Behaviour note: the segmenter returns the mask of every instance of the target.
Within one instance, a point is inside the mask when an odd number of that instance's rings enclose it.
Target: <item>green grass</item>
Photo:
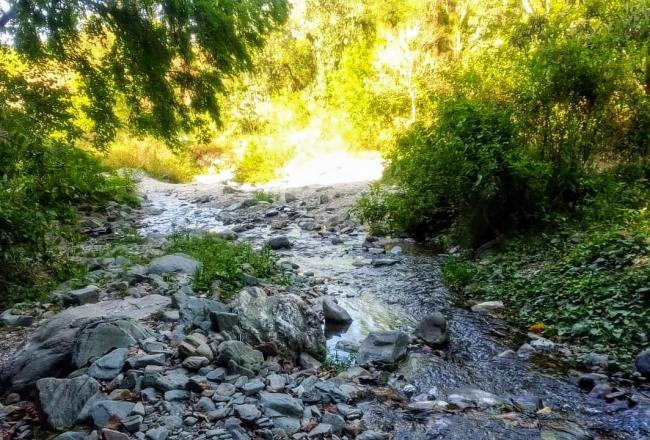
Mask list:
[[[272,194],[268,192],[262,190],[258,190],[253,193],[253,198],[259,202],[266,202],[273,203],[275,200],[275,196]]]
[[[220,290],[222,294],[222,299],[229,299],[239,289],[243,287],[240,276],[247,274],[262,279],[268,279],[275,278],[279,273],[272,253],[269,249],[255,250],[248,244],[223,240],[212,234],[193,235],[189,234],[178,234],[170,237],[169,251],[185,253],[195,258],[202,263],[202,268],[194,278],[193,287],[198,291],[208,291],[212,285],[214,281],[218,281]]]
[[[594,351],[610,355],[624,369],[630,367],[633,357],[647,345],[647,339],[650,335],[650,221],[647,186],[637,186],[627,190],[620,187],[616,198],[608,191],[598,195],[583,208],[581,217],[543,232],[530,232],[524,235],[510,237],[496,251],[477,259],[449,257],[442,266],[443,279],[448,286],[462,292],[469,300],[503,300],[507,305],[511,320],[525,328],[540,322],[545,324],[545,335],[571,343],[580,351]]]

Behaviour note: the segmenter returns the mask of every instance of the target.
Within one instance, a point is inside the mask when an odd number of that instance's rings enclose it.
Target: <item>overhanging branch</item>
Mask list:
[[[16,11],[15,7],[13,7],[4,13],[0,16],[0,30],[3,30],[6,25],[16,16]]]

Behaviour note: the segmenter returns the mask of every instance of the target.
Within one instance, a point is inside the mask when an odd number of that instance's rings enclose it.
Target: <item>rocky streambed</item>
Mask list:
[[[279,192],[278,202],[261,202],[236,188],[220,185],[169,185],[144,178],[139,186],[145,199],[141,210],[129,211],[117,206],[88,231],[98,237],[88,242],[91,247],[111,239],[133,223],[146,240],[126,246],[143,257],[142,265],[117,256],[94,262],[85,287],[63,286],[54,293],[68,307],[60,312],[46,306],[31,311],[11,310],[3,313],[3,322],[29,327],[2,335],[7,340],[27,338],[25,345],[9,344],[3,356],[0,416],[3,438],[26,439],[58,435],[61,440],[102,438],[107,440],[246,439],[637,439],[650,438],[650,403],[648,388],[608,375],[606,358],[595,355],[584,361],[580,372],[569,369],[570,349],[534,335],[518,334],[492,315],[500,313],[500,304],[481,304],[470,309],[457,305],[457,299],[441,284],[438,267],[441,256],[412,242],[368,237],[347,212],[364,186],[353,185]],[[278,285],[254,279],[228,303],[195,295],[190,278],[199,263],[184,255],[165,255],[164,241],[171,232],[187,230],[221,233],[225,238],[273,247],[291,284]]]

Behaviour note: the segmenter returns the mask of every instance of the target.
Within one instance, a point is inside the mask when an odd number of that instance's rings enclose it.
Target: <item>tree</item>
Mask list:
[[[223,90],[223,77],[251,67],[251,50],[263,45],[263,36],[287,19],[288,5],[286,0],[10,0],[8,9],[0,12],[0,41],[4,41],[2,50],[14,49],[16,53],[35,65],[45,62],[55,62],[64,67],[64,74],[78,75],[87,103],[82,109],[94,123],[95,144],[101,144],[111,139],[124,119],[135,129],[171,139],[181,130],[190,128],[195,117],[207,115],[218,122],[219,114],[216,93]],[[0,103],[0,111],[23,107],[27,112],[32,97],[20,92],[29,91],[29,85],[14,88],[13,101]],[[0,79],[7,82],[11,75],[0,73]],[[61,118],[69,117],[66,112],[57,110]],[[118,108],[126,115],[118,118]]]

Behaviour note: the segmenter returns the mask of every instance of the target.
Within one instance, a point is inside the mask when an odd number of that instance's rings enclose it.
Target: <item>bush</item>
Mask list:
[[[509,110],[501,105],[472,103],[465,100],[455,100],[444,104],[439,120],[432,126],[415,126],[400,141],[385,175],[387,181],[400,184],[396,194],[382,194],[376,189],[363,199],[358,209],[361,218],[377,222],[383,221],[391,227],[421,236],[451,227],[460,241],[470,245],[479,244],[498,233],[541,220],[551,201],[547,193],[549,169],[544,163],[536,160],[519,145]]]
[[[37,286],[55,281],[77,269],[66,260],[59,247],[62,242],[78,239],[77,213],[76,207],[90,204],[100,208],[110,201],[133,204],[138,203],[130,179],[107,171],[90,155],[60,142],[29,137],[16,130],[9,132],[0,131],[0,194],[0,297],[0,304],[41,297],[45,292]]]
[[[194,280],[194,288],[199,291],[210,291],[213,282],[217,281],[221,292],[228,298],[240,288],[244,286],[242,279],[243,274],[263,279],[275,276],[278,272],[271,251],[267,248],[257,251],[247,244],[226,241],[212,234],[195,235],[187,234],[178,234],[171,237],[170,241],[169,250],[173,252],[181,252],[192,256],[202,263],[202,268]]]

